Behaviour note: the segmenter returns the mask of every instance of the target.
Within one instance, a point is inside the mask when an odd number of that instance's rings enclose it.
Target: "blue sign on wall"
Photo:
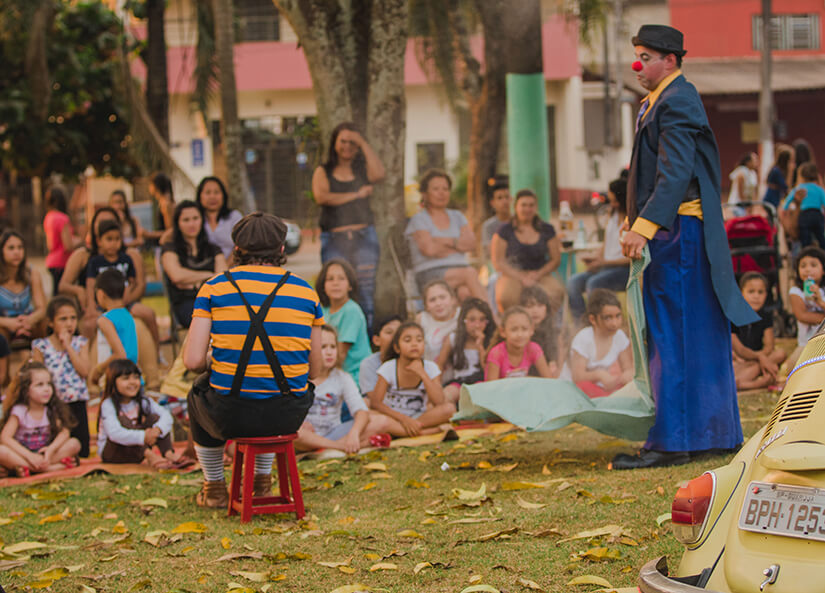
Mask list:
[[[192,161],[192,166],[197,167],[204,166],[204,144],[202,139],[194,139],[191,141]]]

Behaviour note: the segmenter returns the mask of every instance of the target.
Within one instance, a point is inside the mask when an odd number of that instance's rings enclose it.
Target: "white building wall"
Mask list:
[[[420,143],[444,143],[445,165],[448,171],[454,166],[460,157],[459,132],[457,119],[450,108],[434,88],[429,86],[407,87],[405,159],[404,173],[405,185],[415,184],[418,173],[418,169],[416,145]]]

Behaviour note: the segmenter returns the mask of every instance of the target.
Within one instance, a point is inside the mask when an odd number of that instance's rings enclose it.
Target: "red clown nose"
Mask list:
[[[633,71],[638,72],[642,71],[643,67],[643,64],[639,61],[635,61],[631,66]]]

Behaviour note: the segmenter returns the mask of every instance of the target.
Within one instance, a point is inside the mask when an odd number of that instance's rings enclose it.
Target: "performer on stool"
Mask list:
[[[643,292],[651,382],[657,414],[644,448],[636,455],[619,454],[611,463],[615,470],[683,464],[698,454],[721,454],[736,450],[743,441],[732,366],[730,321],[740,326],[759,319],[737,289],[723,223],[720,196],[720,166],[718,149],[699,95],[693,85],[686,81],[680,70],[684,53],[682,32],[665,25],[643,25],[632,40],[637,60],[632,66],[641,85],[649,91],[639,112],[628,181],[628,218],[622,245],[624,256],[639,259],[646,244],[650,249],[651,262],[644,273]]]

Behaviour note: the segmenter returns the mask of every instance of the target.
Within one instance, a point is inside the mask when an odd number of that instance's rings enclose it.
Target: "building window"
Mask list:
[[[237,21],[236,42],[275,41],[279,41],[279,15],[271,0],[234,0],[235,14]]]
[[[820,48],[820,29],[819,14],[787,14],[771,15],[771,44],[773,50],[807,50]],[[762,19],[761,15],[753,15],[752,20],[752,30],[753,50],[761,51],[761,35]]]
[[[440,169],[445,169],[445,150],[443,141],[438,143],[416,143],[417,168],[419,176],[429,169],[435,168]]]

